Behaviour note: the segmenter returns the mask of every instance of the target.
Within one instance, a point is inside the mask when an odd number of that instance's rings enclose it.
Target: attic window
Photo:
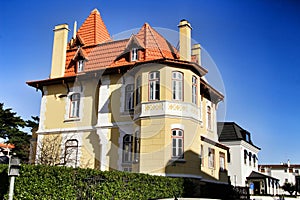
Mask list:
[[[131,61],[135,61],[138,60],[138,49],[137,48],[133,48],[131,51]]]
[[[77,72],[82,72],[84,69],[84,59],[79,59],[77,65]]]

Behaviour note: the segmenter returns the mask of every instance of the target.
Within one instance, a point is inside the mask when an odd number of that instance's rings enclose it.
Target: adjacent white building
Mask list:
[[[219,141],[225,146],[229,147],[228,158],[228,174],[230,177],[231,184],[236,187],[249,187],[251,195],[255,194],[256,195],[267,194],[274,195],[278,194],[279,184],[279,180],[270,175],[259,173],[258,160],[258,154],[261,149],[254,144],[251,139],[251,135],[248,131],[244,129],[234,122],[219,122],[218,127]]]
[[[253,171],[258,172],[258,153],[260,150],[260,148],[254,145],[251,139],[250,133],[242,128],[234,122],[219,122],[218,124],[219,140],[221,143],[230,148],[228,154],[228,175],[230,176],[231,184],[235,186],[240,186],[245,187],[247,184],[247,178],[251,173]]]
[[[299,176],[300,168],[300,164],[290,164],[290,162],[288,159],[287,163],[273,164],[263,164],[259,165],[259,171],[264,174],[275,177],[278,179],[281,186],[286,182],[291,183],[295,185],[296,183],[296,176]]]

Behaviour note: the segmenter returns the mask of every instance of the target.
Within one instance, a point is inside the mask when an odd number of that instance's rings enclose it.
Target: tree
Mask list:
[[[282,187],[283,190],[289,192],[291,196],[296,190],[296,189],[295,185],[291,184],[293,183],[285,182],[283,186]]]
[[[26,127],[27,127],[27,123],[19,116],[17,116],[15,112],[13,112],[11,108],[4,108],[4,104],[0,102],[0,137],[4,139],[7,143],[11,143],[15,145],[15,149],[13,150],[22,161],[23,163],[27,163],[28,161],[29,152],[30,144],[30,139],[32,137],[22,130]]]

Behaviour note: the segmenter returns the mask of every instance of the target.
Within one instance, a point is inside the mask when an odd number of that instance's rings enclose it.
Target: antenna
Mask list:
[[[73,30],[74,28],[73,33],[73,39],[77,38],[76,37],[77,27],[77,21],[75,21],[74,24]]]

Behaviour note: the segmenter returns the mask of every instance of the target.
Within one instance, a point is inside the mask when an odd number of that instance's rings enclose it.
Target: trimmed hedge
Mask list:
[[[54,199],[134,199],[150,199],[174,197],[175,195],[178,197],[182,196],[184,192],[183,189],[184,180],[180,178],[174,178],[158,176],[154,176],[143,174],[114,171],[102,171],[90,169],[59,167],[36,165],[21,165],[20,176],[16,178],[15,182],[14,199],[22,199],[31,200],[39,199],[43,200]],[[8,188],[7,165],[0,165],[0,199],[8,199]]]

